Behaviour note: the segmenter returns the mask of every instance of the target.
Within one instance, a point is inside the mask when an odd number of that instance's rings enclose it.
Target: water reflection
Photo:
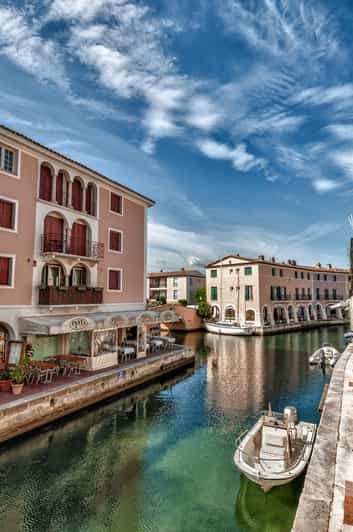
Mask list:
[[[308,365],[308,355],[325,341],[343,348],[343,327],[269,337],[237,338],[191,333],[177,339],[195,348],[198,354],[196,369],[164,383],[159,383],[124,398],[90,409],[19,440],[2,446],[0,456],[0,529],[9,532],[107,532],[217,532],[257,530],[289,530],[300,489],[300,481],[284,488],[277,488],[265,496],[258,488],[239,475],[232,462],[235,437],[271,399],[274,408],[281,409],[288,404],[294,404],[303,418],[313,422],[318,419],[317,408],[323,384],[328,377]]]

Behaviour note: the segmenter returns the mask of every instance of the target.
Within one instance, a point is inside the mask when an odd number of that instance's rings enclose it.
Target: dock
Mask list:
[[[28,386],[24,394],[20,396],[15,396],[9,393],[0,393],[0,443],[21,435],[109,398],[123,394],[153,382],[157,379],[194,365],[195,359],[194,351],[190,347],[184,346],[174,346],[172,350],[159,353],[121,365],[95,372],[83,372],[70,378],[62,378],[51,384],[45,384],[34,386]]]
[[[322,402],[322,414],[314,447],[293,525],[292,532],[353,532],[353,427],[352,423],[353,403],[353,344],[349,344],[339,359],[333,371],[326,397]]]

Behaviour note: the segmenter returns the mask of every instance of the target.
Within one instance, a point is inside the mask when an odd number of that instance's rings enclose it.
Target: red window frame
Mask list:
[[[110,210],[115,213],[120,214],[122,214],[122,200],[123,202],[122,196],[115,193],[111,192],[110,201]]]
[[[0,226],[1,228],[10,229],[14,229],[15,212],[15,205],[13,202],[3,199],[0,198]]]
[[[10,257],[6,257],[0,256],[0,286],[10,286],[11,284],[11,268],[12,260]]]
[[[122,235],[121,231],[110,229],[109,232],[109,250],[111,251],[122,252]]]
[[[115,270],[111,269],[109,270],[108,281],[108,289],[110,290],[114,290],[121,291],[122,281],[122,274],[121,270]]]

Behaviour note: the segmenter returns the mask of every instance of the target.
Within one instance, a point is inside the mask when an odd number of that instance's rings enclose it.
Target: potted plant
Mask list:
[[[8,369],[3,369],[1,370],[0,371],[0,391],[3,392],[10,392],[11,390],[11,381],[9,371]]]
[[[15,368],[11,369],[10,373],[11,379],[11,383],[12,393],[15,395],[19,395],[22,391],[24,384],[24,368],[21,366],[16,366]]]

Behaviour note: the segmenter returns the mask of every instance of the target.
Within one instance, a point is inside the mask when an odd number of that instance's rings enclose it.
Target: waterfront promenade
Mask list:
[[[325,402],[311,461],[307,472],[304,486],[299,503],[293,527],[293,532],[353,532],[353,428],[352,423],[353,401],[353,344],[349,344],[340,358],[333,372]]]

